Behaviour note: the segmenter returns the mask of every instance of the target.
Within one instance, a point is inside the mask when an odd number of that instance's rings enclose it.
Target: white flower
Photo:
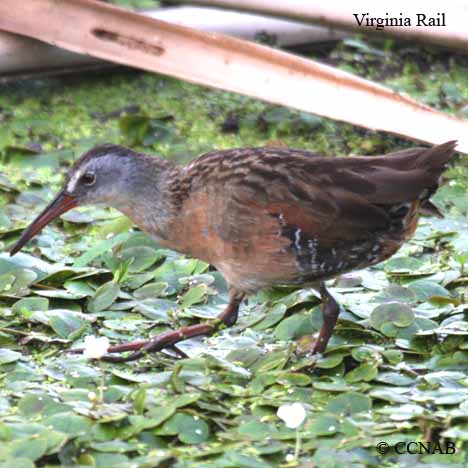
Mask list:
[[[93,336],[86,336],[84,339],[84,347],[83,356],[89,359],[98,359],[102,357],[108,350],[109,346],[109,341],[107,337],[103,337],[97,338]]]
[[[284,404],[279,407],[277,411],[277,416],[282,419],[288,428],[294,429],[298,427],[302,424],[306,417],[306,412],[305,407],[300,403],[296,402],[292,404]]]

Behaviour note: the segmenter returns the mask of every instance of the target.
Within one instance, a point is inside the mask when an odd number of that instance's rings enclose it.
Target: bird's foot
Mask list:
[[[233,326],[237,319],[239,305],[243,298],[243,294],[237,293],[235,291],[231,294],[230,301],[226,308],[217,318],[212,321],[179,328],[179,329],[165,332],[148,340],[140,340],[110,347],[107,354],[103,355],[100,360],[111,362],[127,362],[137,360],[149,353],[160,351],[164,349],[171,349],[183,357],[188,357],[174,345],[180,342],[192,338],[200,336],[209,336],[213,334],[224,326]],[[69,352],[76,353],[82,353],[84,349],[73,349]],[[125,352],[131,352],[123,357],[114,355]]]
[[[140,349],[147,344],[151,340],[136,340],[136,341],[125,343],[119,345],[111,346],[107,349],[109,353],[120,353],[128,351],[135,351]],[[84,348],[73,348],[68,350],[67,349],[67,353],[72,354],[81,354],[84,352]]]
[[[137,360],[147,354],[165,349],[172,349],[183,358],[188,356],[174,345],[179,342],[198,336],[204,336],[213,334],[219,327],[219,321],[215,320],[212,322],[203,323],[185,327],[163,333],[148,340],[139,340],[109,347],[106,353],[99,360],[110,362],[127,362]],[[83,352],[83,348],[70,349],[69,352],[75,354],[79,354]],[[118,356],[114,354],[124,353],[131,351],[129,355],[123,356]]]

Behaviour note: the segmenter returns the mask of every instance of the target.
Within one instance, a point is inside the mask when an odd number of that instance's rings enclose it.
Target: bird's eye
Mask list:
[[[81,178],[81,181],[84,185],[91,186],[95,183],[96,179],[96,177],[94,173],[92,172],[85,172]]]

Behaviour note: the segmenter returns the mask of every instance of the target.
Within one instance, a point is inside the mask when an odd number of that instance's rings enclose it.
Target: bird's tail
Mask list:
[[[453,156],[457,142],[453,140],[433,147],[422,153],[416,160],[416,166],[425,170],[433,177],[433,186],[428,188],[427,194],[422,197],[420,206],[421,210],[424,214],[433,215],[439,217],[443,217],[442,213],[439,210],[428,198],[438,189],[440,177],[447,167],[448,163]]]
[[[432,173],[437,177],[446,169],[448,163],[454,154],[457,141],[453,140],[433,147],[421,152],[419,156],[415,159],[414,164],[415,168],[419,167],[427,170]]]

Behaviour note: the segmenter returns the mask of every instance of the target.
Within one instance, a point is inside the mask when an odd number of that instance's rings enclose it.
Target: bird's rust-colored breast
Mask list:
[[[294,259],[288,253],[289,240],[280,236],[281,229],[276,219],[263,210],[252,211],[250,207],[240,205],[231,198],[207,189],[198,191],[185,201],[172,231],[175,234],[171,240],[176,244],[172,247],[201,259],[215,266],[223,275],[229,283],[245,291],[254,291],[271,284],[284,283],[285,278],[294,276],[296,272]]]

